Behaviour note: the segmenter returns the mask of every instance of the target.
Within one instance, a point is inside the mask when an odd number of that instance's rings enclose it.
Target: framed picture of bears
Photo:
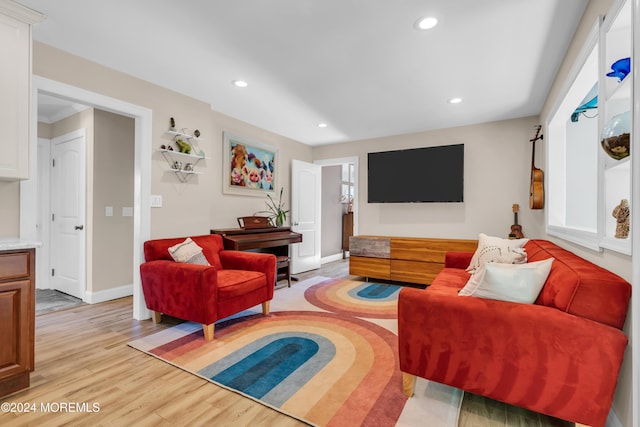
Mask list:
[[[277,178],[277,148],[266,144],[224,131],[223,136],[223,192],[229,194],[263,196],[275,193]]]

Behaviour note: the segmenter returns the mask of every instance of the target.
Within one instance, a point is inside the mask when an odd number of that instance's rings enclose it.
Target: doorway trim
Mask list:
[[[144,301],[139,274],[136,274],[138,267],[144,259],[143,242],[150,239],[150,204],[151,182],[152,110],[147,108],[46,78],[34,75],[32,81],[30,137],[30,179],[20,182],[20,238],[32,241],[37,240],[37,178],[38,104],[38,93],[43,93],[82,103],[91,107],[133,118],[135,122],[134,192],[133,266],[133,319],[143,320],[151,317]]]
[[[326,159],[314,160],[313,163],[323,166],[328,166],[341,165],[347,163],[354,163],[354,200],[353,207],[354,229],[353,233],[356,235],[358,234],[358,220],[359,180],[359,156],[353,156],[351,157],[347,157]]]

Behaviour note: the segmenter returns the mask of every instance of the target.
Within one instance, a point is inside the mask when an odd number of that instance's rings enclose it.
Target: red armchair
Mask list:
[[[263,314],[269,314],[269,302],[273,297],[276,268],[276,257],[270,254],[224,250],[222,239],[218,234],[190,237],[200,247],[210,265],[191,264],[174,261],[169,251],[170,247],[185,241],[185,237],[151,240],[144,243],[145,262],[140,267],[142,287],[147,307],[151,310],[154,323],[161,321],[161,313],[182,319],[203,324],[205,339],[212,340],[214,335],[214,322],[262,303]]]

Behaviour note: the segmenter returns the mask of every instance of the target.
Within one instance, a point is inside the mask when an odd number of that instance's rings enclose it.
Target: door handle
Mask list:
[[[75,230],[83,230],[84,226],[82,225],[77,225],[73,228],[75,228]]]
[[[291,224],[294,226],[298,226],[300,224],[296,221],[295,221]]]

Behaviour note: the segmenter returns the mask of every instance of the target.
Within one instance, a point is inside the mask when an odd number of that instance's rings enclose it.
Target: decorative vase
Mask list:
[[[605,124],[601,137],[601,145],[605,152],[613,159],[620,160],[630,155],[630,112],[628,111],[614,116]]]
[[[609,77],[613,77],[618,78],[618,82],[622,82],[622,80],[629,74],[630,70],[630,57],[626,57],[618,60],[614,62],[611,66],[612,71],[606,74]]]

